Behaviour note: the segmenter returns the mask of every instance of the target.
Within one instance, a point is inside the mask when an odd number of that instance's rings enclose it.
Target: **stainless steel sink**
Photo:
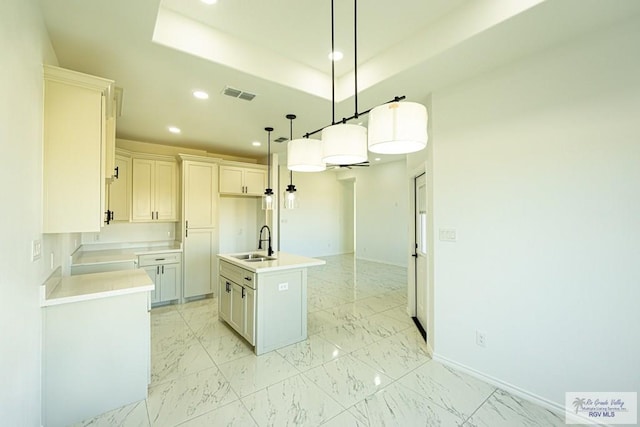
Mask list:
[[[249,254],[233,255],[234,258],[248,262],[258,262],[275,260],[276,258],[263,255],[265,254],[255,253],[251,253]]]
[[[259,262],[276,260],[276,258],[265,256],[263,256],[261,257],[245,259],[243,260],[246,262]]]

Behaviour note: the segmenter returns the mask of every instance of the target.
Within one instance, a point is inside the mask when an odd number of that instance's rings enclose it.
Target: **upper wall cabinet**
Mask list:
[[[259,165],[235,163],[233,164],[224,164],[220,165],[220,173],[219,188],[220,194],[233,195],[238,195],[261,196],[266,188],[267,176],[266,167]]]
[[[144,157],[140,158],[134,157],[132,163],[132,222],[156,222],[161,221],[168,222],[177,221],[178,217],[177,208],[178,204],[177,181],[178,183],[177,163],[173,158],[156,156]]]
[[[43,233],[89,232],[99,232],[103,223],[105,208],[105,178],[106,123],[110,106],[107,103],[108,95],[113,89],[113,81],[51,66],[44,65],[44,130],[43,153]]]
[[[120,153],[115,153],[114,169],[115,173],[112,181],[108,186],[108,210],[110,217],[110,221],[127,222],[131,220],[131,176],[132,160],[130,156]]]

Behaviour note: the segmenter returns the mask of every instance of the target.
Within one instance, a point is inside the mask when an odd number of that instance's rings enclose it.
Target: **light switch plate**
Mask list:
[[[32,261],[35,261],[41,258],[42,252],[42,243],[40,239],[38,239],[32,241]]]

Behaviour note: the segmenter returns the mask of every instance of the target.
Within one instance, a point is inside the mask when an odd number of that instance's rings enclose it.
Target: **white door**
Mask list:
[[[428,294],[427,289],[428,267],[427,250],[428,252],[428,238],[427,229],[428,219],[427,198],[426,173],[415,178],[415,251],[414,255],[415,263],[416,307],[416,316],[423,330],[426,331],[427,327]]]

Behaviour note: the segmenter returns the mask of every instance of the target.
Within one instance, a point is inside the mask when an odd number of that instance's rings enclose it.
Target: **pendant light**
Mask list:
[[[322,129],[323,156],[322,160],[326,163],[345,165],[359,163],[367,161],[367,128],[359,125],[347,124],[345,119],[336,125],[335,118],[335,61],[332,60],[332,125]],[[358,94],[357,79],[357,0],[354,0],[354,82],[355,118],[358,118],[358,111],[357,98]],[[331,0],[331,51],[335,52],[334,27],[334,1]]]
[[[284,209],[293,209],[297,207],[296,189],[293,183],[293,170],[289,170],[290,179],[290,183],[287,187],[284,193]],[[297,117],[293,114],[287,114],[286,117],[290,122],[290,141],[288,145],[288,152],[289,150],[290,144],[293,140],[292,124],[294,119]]]
[[[301,172],[320,172],[326,170],[326,165],[322,158],[323,154],[322,141],[315,139],[310,139],[307,134],[304,139],[293,139],[292,130],[292,122],[289,130],[291,131],[290,140],[287,145],[287,166],[290,171]],[[292,120],[297,117],[292,114],[288,114],[286,118]]]
[[[268,182],[267,187],[262,198],[262,210],[273,210],[275,203],[275,195],[272,190],[271,185],[271,166],[270,143],[270,135],[273,130],[273,127],[265,127],[265,129],[268,133],[268,173],[267,178]]]
[[[399,102],[395,101],[375,107],[370,112],[368,128],[368,147],[371,152],[385,154],[405,154],[415,152],[425,148],[428,140],[427,129],[427,111],[425,106],[412,102]]]

